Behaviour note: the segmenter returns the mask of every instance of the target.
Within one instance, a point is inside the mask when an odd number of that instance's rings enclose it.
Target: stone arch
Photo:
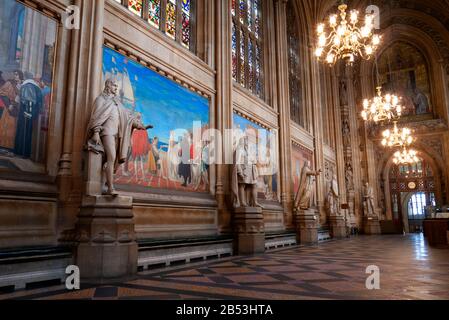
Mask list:
[[[444,58],[439,50],[438,46],[428,34],[416,28],[402,25],[392,25],[383,32],[382,46],[378,50],[377,56],[379,56],[394,44],[398,42],[404,42],[409,44],[421,52],[427,63],[430,86],[435,115],[445,119],[449,119],[449,109],[446,107],[447,95],[445,87],[446,78],[441,63]],[[370,61],[363,61],[361,64],[360,73],[362,80],[363,95],[370,96],[374,94],[374,89],[376,85],[374,82],[373,74],[375,74],[375,66],[374,59]]]
[[[443,197],[441,184],[445,179],[446,174],[442,160],[431,156],[434,153],[422,144],[416,143],[413,148],[414,150],[418,151],[419,155],[422,159],[429,163],[433,171],[436,186],[437,190],[436,194],[437,202],[441,204],[443,203]],[[387,220],[392,220],[391,197],[389,179],[389,174],[392,167],[394,165],[393,160],[393,156],[397,149],[391,149],[384,153],[384,154],[379,164],[378,178],[384,183],[384,191],[385,207]]]

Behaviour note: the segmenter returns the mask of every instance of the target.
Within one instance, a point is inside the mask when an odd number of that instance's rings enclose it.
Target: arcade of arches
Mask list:
[[[394,273],[395,253],[408,254],[407,261],[413,261],[414,246],[426,251],[424,260],[440,259],[440,265],[448,266],[447,252],[429,244],[447,245],[449,190],[449,0],[347,0],[348,7],[364,13],[369,4],[379,7],[381,44],[371,60],[356,58],[353,65],[321,63],[315,57],[316,25],[337,12],[337,0],[1,0],[0,9],[0,287],[19,291],[36,282],[65,279],[65,267],[79,265],[82,279],[98,280],[131,275],[138,277],[154,267],[169,266],[173,263],[192,261],[219,257],[224,265],[244,265],[262,282],[271,282],[249,266],[266,261],[279,265],[276,248],[290,246],[285,253],[293,271],[302,256],[313,260],[315,254],[343,266],[339,252],[360,252],[372,249],[373,260],[382,257],[380,250],[392,249],[384,254]],[[119,197],[102,196],[101,150],[95,153],[85,139],[94,100],[103,93],[105,79],[114,78],[118,85],[117,101],[153,129],[134,131],[126,158],[113,177]],[[233,206],[233,166],[225,159],[232,159],[236,143],[224,134],[228,129],[240,129],[269,151],[268,162],[258,163],[257,194],[263,209],[254,211],[251,239],[241,236],[241,214]],[[382,146],[382,133],[391,123],[373,124],[362,120],[363,100],[375,96],[377,87],[402,97],[403,112],[398,125],[412,130],[418,163],[394,164],[394,150]],[[272,270],[292,279],[284,289],[272,289],[282,298],[305,297],[291,289],[296,281],[310,281],[310,275],[297,270],[290,274],[286,268]],[[317,176],[312,180],[309,209],[295,207],[306,163]],[[224,139],[213,136],[197,144],[190,139],[196,129],[203,135],[216,129]],[[343,298],[346,293],[331,295],[343,285],[327,286],[322,297]],[[205,297],[188,290],[174,298]],[[247,251],[262,254],[253,258],[239,256]],[[368,188],[371,192],[373,209],[364,197]],[[371,297],[355,291],[346,296]],[[241,288],[243,297],[255,287]],[[397,298],[429,298],[415,294]],[[229,285],[237,285],[238,270],[236,275]],[[226,299],[225,293],[211,296]],[[336,188],[338,197],[329,199]],[[262,292],[271,292],[268,284]],[[438,287],[435,292],[449,292]]]

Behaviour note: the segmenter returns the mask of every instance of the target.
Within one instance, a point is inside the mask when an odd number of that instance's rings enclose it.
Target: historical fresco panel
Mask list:
[[[277,138],[276,133],[265,128],[235,113],[233,118],[234,137],[234,138],[239,137],[239,131],[248,137],[251,144],[255,146],[254,150],[257,152],[257,166],[259,175],[258,184],[259,197],[269,201],[279,201],[278,192],[278,171]],[[234,145],[236,145],[238,141],[234,141]]]
[[[379,80],[382,85],[382,90],[400,96],[403,108],[403,115],[407,117],[421,117],[425,115],[431,115],[433,111],[432,104],[428,65],[422,53],[411,44],[404,42],[396,42],[386,50],[382,54],[379,59]]]
[[[13,0],[1,0],[0,5],[0,147],[0,168],[29,171],[33,169],[35,163],[44,163],[46,155],[53,75],[55,48],[57,33],[57,23],[36,10],[31,9]]]
[[[116,183],[120,185],[130,185],[160,189],[165,189],[196,192],[209,192],[209,141],[205,139],[194,139],[195,132],[201,135],[209,128],[209,100],[194,92],[109,48],[105,47],[103,57],[103,79],[114,78],[118,80],[121,100],[128,109],[139,114],[145,124],[150,124],[155,127],[148,131],[134,131],[132,138],[132,146],[129,151],[128,161],[118,171],[116,177]]]

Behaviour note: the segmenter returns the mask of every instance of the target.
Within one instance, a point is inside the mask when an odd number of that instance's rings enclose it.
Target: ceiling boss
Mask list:
[[[328,20],[328,28],[326,28],[326,24],[322,23],[317,26],[318,44],[315,53],[318,60],[325,60],[329,65],[333,65],[340,60],[344,60],[347,65],[352,65],[358,55],[364,59],[369,60],[377,49],[381,41],[381,36],[374,34],[374,16],[370,14],[365,15],[364,20],[364,25],[360,22],[359,15],[359,11],[355,10],[350,11],[349,18],[346,11],[348,6],[343,3],[338,8],[340,14],[331,14]]]

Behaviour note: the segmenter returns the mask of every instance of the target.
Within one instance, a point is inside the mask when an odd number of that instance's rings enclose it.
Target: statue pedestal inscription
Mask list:
[[[81,278],[88,279],[102,280],[107,279],[122,278],[134,275],[137,271],[138,246],[135,240],[134,222],[132,210],[132,198],[120,196],[86,196],[83,200],[77,225],[77,238],[78,242],[77,253],[77,264],[80,269]]]
[[[331,229],[331,234],[333,238],[345,238],[346,236],[346,222],[344,216],[340,215],[331,215],[329,218],[330,225]]]
[[[264,221],[262,212],[262,208],[256,207],[241,207],[239,208],[235,208],[233,219],[235,234],[235,242],[237,254],[242,255],[248,255],[261,253],[265,253],[265,236]]]
[[[374,215],[368,215],[370,216],[365,216],[363,219],[364,233],[368,235],[376,235],[381,234],[381,230],[380,223],[378,216]]]
[[[313,209],[306,210],[300,210],[296,215],[296,221],[297,241],[301,244],[314,244],[318,243],[318,217],[319,215],[317,211]]]

